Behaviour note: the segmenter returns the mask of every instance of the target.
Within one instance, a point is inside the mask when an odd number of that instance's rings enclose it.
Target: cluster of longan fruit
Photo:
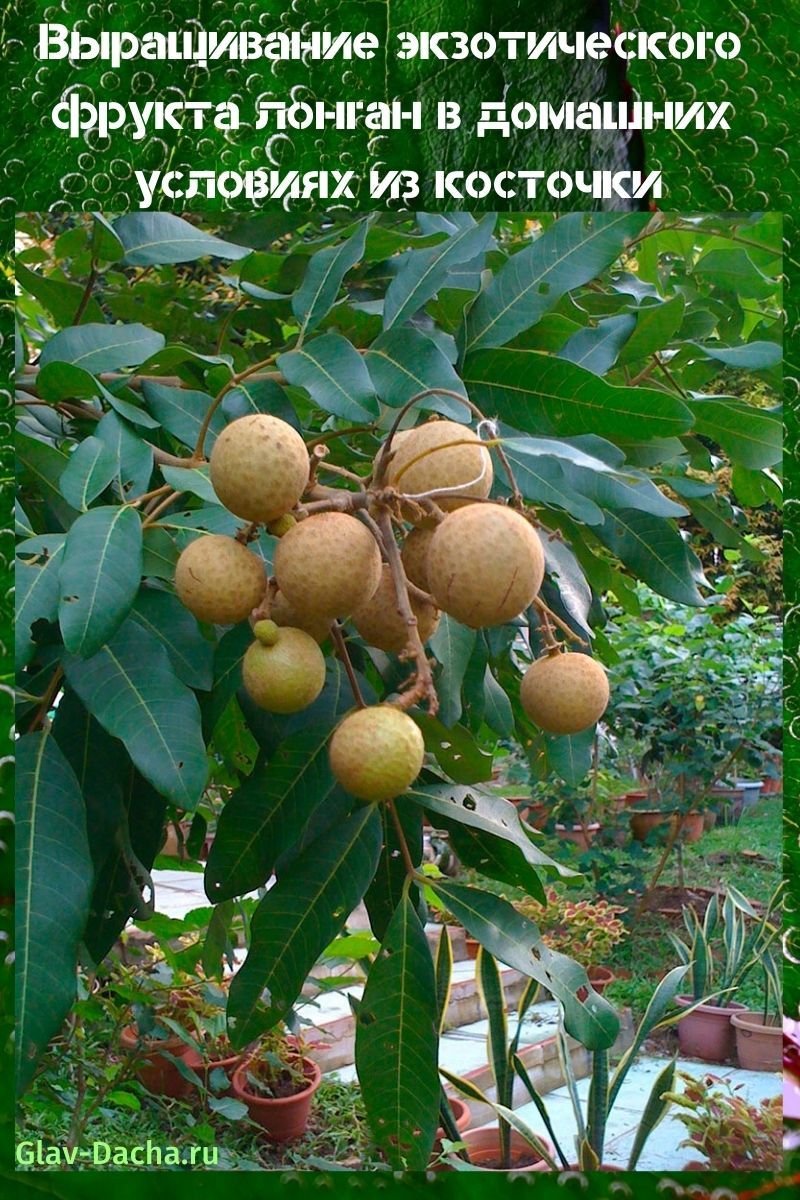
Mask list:
[[[285,715],[306,708],[320,695],[325,679],[324,644],[335,621],[350,621],[369,647],[408,657],[409,621],[398,605],[396,574],[382,556],[369,508],[393,503],[397,530],[402,538],[401,563],[409,584],[408,604],[423,644],[435,633],[442,610],[472,629],[502,625],[523,613],[537,596],[544,577],[545,557],[540,537],[525,514],[488,499],[494,476],[490,452],[472,429],[446,420],[435,420],[395,434],[385,457],[382,450],[375,461],[374,493],[362,507],[366,519],[345,511],[316,511],[304,516],[300,503],[309,486],[309,454],[303,439],[287,422],[269,415],[255,414],[234,420],[218,436],[210,457],[210,480],[221,503],[236,517],[279,534],[270,582],[262,559],[237,538],[214,534],[197,536],[180,555],[174,580],[179,598],[199,620],[225,626],[252,618],[254,640],[242,659],[243,684],[253,701],[268,711]],[[334,775],[351,794],[370,803],[393,798],[409,788],[421,769],[425,746],[418,726],[401,707],[388,703],[357,709],[343,719],[330,740],[330,761]],[[528,715],[544,730],[564,734],[587,728],[601,716],[609,698],[604,669],[587,655],[552,650],[531,664],[522,682],[521,702]]]

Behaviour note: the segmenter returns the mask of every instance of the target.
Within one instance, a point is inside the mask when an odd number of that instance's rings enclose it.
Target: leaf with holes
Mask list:
[[[404,895],[389,925],[365,987],[356,1020],[355,1063],[373,1138],[396,1170],[425,1170],[429,1161],[438,1124],[440,1087],[437,1065],[438,1038],[435,976],[430,949],[421,923],[408,896]]]
[[[324,949],[338,933],[362,897],[376,869],[381,847],[381,821],[374,805],[362,807],[310,845],[293,863],[261,900],[251,922],[249,951],[245,962],[232,979],[228,1004],[228,1029],[232,1044],[239,1049],[286,1018],[298,997],[306,977]]]
[[[431,888],[452,914],[491,955],[546,987],[563,1006],[565,1029],[589,1050],[609,1048],[619,1034],[619,1018],[609,1003],[592,988],[585,969],[573,960],[552,950],[542,941],[537,927],[500,897],[449,881],[435,880],[430,883]]]
[[[123,741],[133,761],[147,780],[163,795],[182,808],[193,810],[198,803],[207,779],[208,767],[200,727],[200,711],[194,694],[179,680],[161,643],[133,620],[128,620],[99,653],[85,660],[67,656],[64,663],[67,679],[87,708],[107,732]]]
[[[65,534],[46,534],[27,539],[17,546],[15,568],[15,660],[18,668],[27,665],[33,656],[35,645],[32,635],[32,628],[36,621],[54,621],[58,613],[59,585],[59,569],[62,558],[65,538]]]
[[[59,481],[60,490],[67,501],[77,509],[85,511],[91,502],[99,496],[114,478],[117,471],[117,461],[110,447],[98,437],[90,436],[80,443],[71,455]]]
[[[72,525],[67,534],[60,570],[59,620],[66,649],[72,653],[87,658],[96,653],[119,627],[129,613],[138,590],[142,571],[142,524],[138,513],[130,507],[103,507],[87,512]]]

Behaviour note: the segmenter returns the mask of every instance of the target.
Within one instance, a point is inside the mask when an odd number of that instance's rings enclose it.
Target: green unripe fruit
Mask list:
[[[363,801],[372,803],[392,799],[406,791],[419,774],[424,759],[424,741],[418,726],[404,711],[390,705],[379,705],[356,710],[345,717],[334,732],[329,748],[331,768],[336,779],[350,794]]]
[[[609,701],[609,684],[605,670],[596,660],[584,653],[551,653],[537,660],[528,668],[521,685],[521,701],[524,709],[534,723],[547,732],[561,735],[576,734],[590,727],[603,715]]]
[[[266,591],[267,581],[263,561],[235,539],[224,535],[204,535],[197,538],[188,545],[181,554],[176,567],[175,584],[179,599],[199,620],[222,625],[238,623],[246,619],[261,602]]]
[[[307,708],[320,694],[325,682],[325,659],[318,645],[311,636],[301,630],[290,628],[280,628],[271,621],[258,621],[255,628],[256,639],[245,653],[242,666],[243,680],[246,691],[258,706],[273,713],[288,714]]]

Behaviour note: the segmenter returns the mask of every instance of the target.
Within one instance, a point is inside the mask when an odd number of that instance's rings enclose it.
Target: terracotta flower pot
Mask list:
[[[583,850],[587,850],[600,829],[600,823],[595,822],[584,825],[574,824],[570,827],[560,824],[556,824],[556,833],[560,838],[571,842]]]
[[[472,1115],[468,1103],[459,1097],[448,1097],[458,1133],[462,1135],[468,1126]],[[441,1140],[448,1136],[441,1125],[437,1130],[433,1150],[434,1155],[441,1153]]]
[[[730,1020],[734,1014],[745,1010],[744,1005],[730,1001],[726,1006],[701,1004],[692,1012],[682,1018],[677,1025],[681,1054],[711,1062],[722,1063],[734,1058],[735,1049],[735,1032]],[[689,1007],[693,1002],[691,997],[678,995],[675,1002],[681,1007]]]
[[[465,939],[465,943],[467,958],[471,960],[476,960],[480,946],[479,940],[467,936]]]
[[[228,1087],[220,1091],[215,1091],[214,1094],[218,1096],[224,1096],[232,1094],[231,1083],[233,1075],[241,1060],[241,1054],[233,1054],[223,1058],[210,1058],[203,1063],[203,1077],[206,1088],[209,1089],[209,1079],[213,1071],[222,1070],[227,1075],[229,1082]]]
[[[681,824],[681,834],[682,838],[685,843],[694,843],[700,840],[703,834],[705,828],[704,823],[704,815],[700,812],[689,812],[682,817]]]
[[[627,792],[622,798],[626,806],[630,806],[639,803],[646,802],[649,794],[647,789],[636,789]]]
[[[234,1072],[232,1080],[232,1094],[247,1106],[251,1119],[260,1125],[269,1139],[276,1142],[290,1142],[302,1136],[307,1128],[312,1100],[321,1082],[321,1069],[313,1060],[304,1057],[301,1061],[307,1085],[298,1092],[290,1096],[275,1098],[255,1095],[248,1090],[247,1073],[249,1062],[242,1062]]]
[[[740,1066],[745,1069],[775,1072],[782,1070],[783,1048],[783,1032],[782,1025],[764,1025],[763,1014],[746,1011],[731,1015],[731,1024],[735,1030],[736,1052]]]
[[[462,1139],[467,1147],[470,1159],[473,1165],[489,1170],[504,1172],[504,1168],[497,1165],[501,1160],[501,1152],[499,1131],[498,1127],[483,1127],[465,1132]],[[513,1129],[510,1134],[511,1165],[510,1170],[517,1172],[538,1172],[552,1170],[544,1160],[536,1157],[535,1151],[527,1141]],[[542,1137],[541,1141],[546,1145],[551,1156],[555,1156],[554,1149],[549,1141]],[[532,1158],[536,1160],[532,1162],[526,1161]]]
[[[669,821],[672,814],[661,810],[651,809],[653,810],[640,810],[631,814],[630,819],[630,825],[633,838],[638,841],[644,841],[651,832],[660,825]]]
[[[528,824],[534,828],[540,830],[544,828],[548,819],[548,811],[546,806],[539,802],[533,802],[529,804],[527,812],[524,817]]]
[[[703,813],[703,823],[705,832],[713,829],[716,825],[718,817],[718,812],[714,809],[706,809]]]
[[[142,1042],[140,1051],[140,1039],[135,1025],[123,1028],[120,1035],[121,1046],[128,1054],[139,1051],[140,1065],[136,1070],[136,1076],[151,1093],[177,1099],[187,1096],[192,1089],[192,1083],[183,1077],[175,1064],[163,1055],[163,1051],[183,1060],[192,1070],[202,1072],[203,1064],[199,1055],[176,1035],[154,1043]]]
[[[612,970],[606,967],[598,966],[588,968],[588,976],[593,988],[598,994],[602,994],[607,986],[613,982],[617,977]]]

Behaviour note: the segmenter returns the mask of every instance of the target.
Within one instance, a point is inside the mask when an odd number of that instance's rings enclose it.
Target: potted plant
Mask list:
[[[682,1091],[669,1093],[668,1100],[680,1110],[675,1114],[689,1135],[681,1144],[702,1155],[704,1160],[699,1166],[714,1171],[737,1171],[741,1170],[780,1171],[783,1166],[783,1114],[781,1097],[771,1097],[754,1106],[737,1093],[738,1089],[728,1081],[709,1074],[700,1079],[679,1072],[683,1085]]]
[[[732,1015],[746,1011],[744,1006],[733,998],[749,974],[760,965],[779,934],[779,926],[770,918],[780,901],[782,883],[760,917],[746,898],[735,888],[729,887],[723,897],[716,895],[708,904],[702,922],[692,907],[683,907],[683,919],[690,941],[685,941],[670,931],[668,935],[683,964],[689,968],[690,992],[676,998],[679,1005],[693,1009],[677,1029],[682,1054],[714,1062],[726,1062],[734,1056],[735,1031],[731,1023]]]
[[[763,952],[760,962],[764,985],[764,1004],[760,1012],[746,1010],[732,1014],[731,1023],[735,1030],[737,1058],[741,1067],[751,1070],[780,1071],[782,1067],[782,1047],[783,1039],[782,1016],[782,972],[770,948]]]
[[[685,1020],[685,1012],[673,1008],[674,1001],[688,971],[687,965],[672,969],[657,985],[631,1045],[611,1072],[609,1050],[593,1050],[591,1079],[585,1112],[580,1100],[562,1019],[557,1033],[560,1059],[578,1130],[574,1151],[561,1145],[547,1108],[547,1099],[539,1094],[517,1050],[524,1017],[538,990],[532,983],[520,1002],[517,1029],[509,1045],[503,1005],[494,1006],[490,1013],[488,1042],[498,1098],[492,1101],[472,1082],[441,1069],[443,1076],[465,1096],[496,1110],[499,1124],[491,1130],[495,1158],[500,1148],[506,1165],[522,1143],[510,1137],[513,1130],[527,1145],[530,1153],[540,1155],[547,1165],[528,1169],[616,1170],[605,1162],[607,1123],[629,1071],[644,1043],[654,1032]],[[672,1060],[659,1072],[644,1105],[626,1169],[634,1171],[650,1134],[670,1108],[669,1095],[676,1077],[676,1062]],[[511,1107],[515,1075],[520,1080],[537,1109],[548,1134],[547,1144]],[[496,965],[484,949],[479,958],[480,975],[487,993],[497,996]],[[485,1129],[463,1135],[472,1160],[472,1145],[482,1154],[484,1142],[475,1135],[487,1136]]]
[[[192,1089],[192,1074],[201,1068],[202,1060],[198,1052],[188,1045],[179,1024],[162,1013],[158,1016],[147,1006],[134,1005],[135,1021],[121,1029],[120,1042],[122,1049],[136,1059],[135,1075],[151,1093],[177,1099],[186,1097]]]
[[[616,978],[609,964],[613,948],[626,938],[626,929],[620,917],[626,910],[605,900],[575,900],[550,885],[546,890],[546,905],[530,898],[514,903],[517,910],[537,924],[547,945],[579,962],[585,967],[594,988],[600,994]]]
[[[234,1096],[245,1104],[252,1120],[261,1126],[269,1140],[277,1142],[289,1142],[301,1137],[307,1129],[312,1101],[321,1081],[321,1072],[317,1063],[302,1054],[302,1049],[296,1041],[273,1031],[260,1044],[257,1049],[240,1062],[232,1076],[232,1091]]]

